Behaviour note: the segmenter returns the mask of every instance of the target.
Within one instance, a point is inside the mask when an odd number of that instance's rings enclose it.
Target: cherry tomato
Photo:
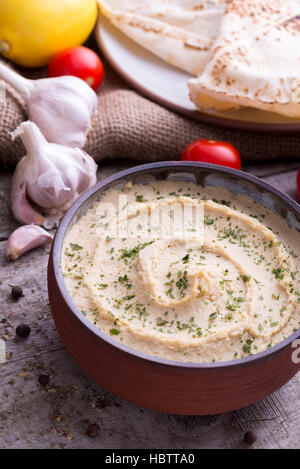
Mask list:
[[[240,170],[241,168],[241,158],[239,153],[236,148],[232,145],[226,142],[221,141],[205,140],[197,140],[186,147],[181,156],[181,161],[194,161],[203,162],[225,166]]]
[[[297,182],[298,196],[300,200],[300,169],[298,172],[297,178]]]
[[[64,50],[56,55],[50,62],[48,68],[48,77],[55,77],[67,75],[73,75],[82,79],[96,91],[102,83],[104,76],[103,64],[97,54],[90,49],[83,46],[77,46],[79,47],[74,47]]]

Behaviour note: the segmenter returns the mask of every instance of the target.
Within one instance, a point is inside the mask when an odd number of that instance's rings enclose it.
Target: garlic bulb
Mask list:
[[[12,190],[11,194],[12,210],[18,221],[24,224],[31,224],[42,225],[47,228],[51,228],[57,225],[64,213],[83,191],[95,184],[96,178],[97,165],[89,155],[79,148],[71,148],[48,142],[39,129],[33,122],[28,121],[22,123],[13,133],[12,138],[20,136],[26,149],[26,154],[17,165],[12,182]]]
[[[6,250],[6,255],[9,260],[15,260],[25,253],[35,248],[44,244],[51,243],[53,239],[52,235],[39,226],[33,225],[26,225],[18,228],[11,234],[8,240]]]
[[[19,92],[26,101],[28,106],[28,116],[30,120],[36,123],[44,135],[49,141],[60,144],[73,147],[81,148],[85,145],[86,135],[91,125],[91,117],[96,113],[98,103],[96,94],[89,85],[79,78],[72,76],[65,76],[54,78],[31,80],[26,79],[0,62],[0,77],[8,83]]]

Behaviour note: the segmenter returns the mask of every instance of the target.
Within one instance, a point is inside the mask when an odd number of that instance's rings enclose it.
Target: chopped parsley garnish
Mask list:
[[[129,258],[133,260],[134,259],[135,259],[141,250],[150,245],[153,244],[154,241],[149,241],[151,242],[147,242],[139,244],[133,248],[128,250],[126,249],[122,249],[122,252],[121,259]]]
[[[77,251],[83,249],[83,247],[78,244],[74,243],[70,243],[70,245],[71,249]]]
[[[252,276],[246,275],[242,275],[241,278],[245,283],[249,281],[250,281],[251,277]]]
[[[128,295],[122,298],[123,301],[128,301],[134,298],[136,296],[134,295]]]
[[[168,322],[167,320],[160,317],[156,319],[156,324],[159,326],[163,326],[167,324]]]
[[[233,299],[235,300],[235,301],[239,303],[243,302],[246,300],[242,297],[238,297]]]
[[[226,306],[226,310],[227,309],[231,311],[236,311],[237,307],[238,306],[234,303],[230,304],[229,301]]]
[[[170,298],[174,299],[173,293],[173,289],[174,279],[172,279],[167,282],[165,282],[165,285],[169,287],[169,288],[166,292],[167,295],[171,297]],[[171,273],[170,272],[167,274],[167,278],[170,278],[171,277]]]
[[[188,263],[190,255],[189,257],[189,254],[186,254],[182,259],[183,264],[184,264]]]
[[[146,198],[145,200],[143,195],[138,195],[137,193],[136,198],[136,202],[146,202]]]
[[[129,281],[129,279],[127,275],[126,274],[122,277],[123,276],[119,276],[118,281],[123,284],[124,284],[124,285],[127,289],[131,289],[132,288],[132,284]]]
[[[275,276],[276,279],[281,279],[279,280],[283,279],[284,275],[283,270],[282,268],[276,268],[275,270],[275,267],[272,271],[272,272]]]
[[[253,340],[249,339],[245,342],[247,343],[243,345],[243,352],[246,353],[250,354],[251,352],[251,346],[253,342]]]
[[[230,207],[230,202],[223,200],[218,200],[215,198],[211,199],[216,203],[227,206],[228,207]]]
[[[186,276],[187,275],[187,271],[184,271],[183,276],[181,273],[181,275],[176,283],[176,285],[179,291],[179,293],[181,297],[185,296],[185,294],[183,290],[187,288],[188,284],[188,280]]]

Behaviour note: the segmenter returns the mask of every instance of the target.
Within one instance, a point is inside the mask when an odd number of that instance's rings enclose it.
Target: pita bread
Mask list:
[[[221,22],[220,29],[214,45],[211,51],[211,56],[204,70],[197,79],[190,79],[189,84],[190,96],[193,102],[201,109],[219,109],[220,103],[229,109],[238,106],[248,106],[285,115],[294,118],[300,118],[300,0],[232,0]]]
[[[208,59],[210,50],[215,38],[223,15],[229,0],[98,0],[101,13],[107,17],[113,25],[140,45],[168,63],[196,76],[202,71]]]

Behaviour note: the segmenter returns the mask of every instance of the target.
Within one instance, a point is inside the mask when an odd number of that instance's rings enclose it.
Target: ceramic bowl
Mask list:
[[[282,342],[263,352],[245,358],[232,361],[213,363],[189,363],[173,361],[148,355],[130,348],[118,342],[98,329],[82,315],[73,302],[66,288],[60,264],[62,247],[65,235],[70,228],[108,188],[122,188],[129,181],[136,183],[145,183],[155,180],[187,180],[203,186],[223,187],[234,193],[247,195],[266,208],[278,214],[285,219],[290,226],[300,231],[300,207],[296,202],[267,183],[251,175],[228,168],[208,164],[175,162],[159,162],[135,167],[118,173],[97,184],[81,196],[66,213],[58,229],[53,243],[48,266],[48,286],[51,309],[57,330],[68,351],[75,361],[95,382],[124,399],[145,407],[169,413],[189,415],[200,415],[220,413],[246,406],[263,398],[281,387],[295,375],[300,368],[300,364],[294,363],[292,355],[297,345],[295,341],[300,335],[300,329]]]

